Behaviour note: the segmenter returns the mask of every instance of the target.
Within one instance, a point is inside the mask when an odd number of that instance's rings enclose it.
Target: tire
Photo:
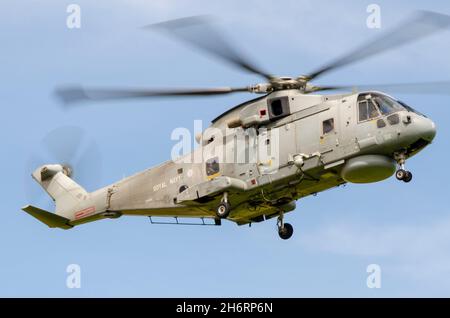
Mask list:
[[[406,173],[403,179],[404,182],[407,183],[411,181],[412,179],[412,173],[408,171],[406,171]]]
[[[399,180],[404,180],[405,177],[407,173],[405,170],[401,169],[397,170],[396,174],[396,178]]]
[[[278,233],[281,239],[286,240],[292,237],[293,233],[293,227],[292,225],[288,223],[284,223],[284,226],[278,230]]]
[[[223,202],[219,204],[216,209],[216,214],[220,219],[227,218],[231,210],[231,205],[227,202]]]

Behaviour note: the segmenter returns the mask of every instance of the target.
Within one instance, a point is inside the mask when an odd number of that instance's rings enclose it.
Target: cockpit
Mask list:
[[[421,114],[416,111],[411,107],[400,101],[395,100],[389,96],[378,93],[374,93],[363,93],[358,96],[358,118],[359,122],[362,122],[372,120],[382,116],[388,116],[394,113],[401,111],[406,111],[413,112],[421,116],[425,116]]]

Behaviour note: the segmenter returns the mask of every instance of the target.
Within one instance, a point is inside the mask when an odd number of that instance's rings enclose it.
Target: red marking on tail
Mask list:
[[[94,206],[83,209],[77,212],[75,212],[75,219],[79,219],[80,218],[85,217],[94,213],[95,211],[95,206]]]

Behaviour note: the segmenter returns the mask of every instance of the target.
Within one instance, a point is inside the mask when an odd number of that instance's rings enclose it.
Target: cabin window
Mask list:
[[[179,192],[180,193],[181,193],[187,189],[189,187],[186,185],[182,185],[181,187],[180,185]]]
[[[207,176],[212,176],[216,174],[220,171],[219,162],[219,158],[217,157],[213,157],[215,158],[208,159],[206,162],[206,172]]]
[[[330,133],[334,131],[334,119],[332,118],[330,119],[326,119],[328,120],[323,121],[323,133],[324,135]]]

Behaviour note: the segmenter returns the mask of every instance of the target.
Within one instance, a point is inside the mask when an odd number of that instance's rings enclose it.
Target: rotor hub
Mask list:
[[[299,89],[301,89],[305,87],[306,82],[302,81],[300,81],[291,77],[279,77],[275,78],[270,82],[273,89],[274,90]]]

